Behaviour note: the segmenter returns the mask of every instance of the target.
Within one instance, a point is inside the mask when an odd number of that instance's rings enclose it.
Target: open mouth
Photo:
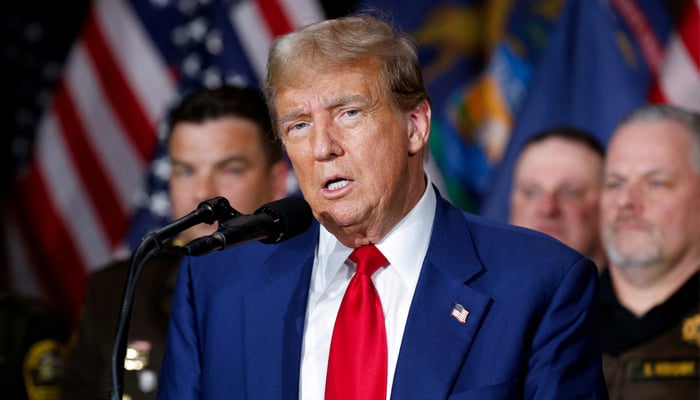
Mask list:
[[[329,190],[333,191],[341,189],[346,186],[350,183],[350,181],[345,179],[333,179],[335,180],[331,180],[326,183],[326,189]]]

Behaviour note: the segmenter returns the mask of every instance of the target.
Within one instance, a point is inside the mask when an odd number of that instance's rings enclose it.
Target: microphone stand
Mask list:
[[[164,247],[163,243],[170,238],[191,227],[203,222],[211,224],[216,220],[220,222],[241,214],[231,207],[227,200],[223,197],[215,197],[215,198],[202,202],[195,211],[145,236],[130,258],[130,265],[124,290],[117,325],[111,361],[111,384],[109,392],[109,400],[122,400],[124,367],[129,328],[135,292],[137,287],[139,277],[146,262],[163,251],[181,251],[179,247],[172,246]]]

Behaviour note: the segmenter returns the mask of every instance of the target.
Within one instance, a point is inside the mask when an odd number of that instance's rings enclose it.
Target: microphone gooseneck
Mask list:
[[[200,223],[212,224],[214,222],[232,218],[241,213],[232,208],[226,198],[220,196],[201,202],[195,210],[184,216],[157,230],[153,234],[158,241],[163,241],[172,237],[191,227]]]
[[[237,215],[225,221],[220,222],[219,227],[212,235],[202,237],[194,240],[182,247],[185,254],[195,256],[200,255],[250,241],[259,240],[263,243],[270,244],[279,243],[303,232],[310,226],[312,219],[312,212],[307,202],[299,197],[288,197],[262,206],[251,215]]]
[[[146,235],[132,255],[120,307],[111,361],[110,388],[109,392],[110,400],[121,400],[123,393],[124,362],[129,328],[134,297],[139,277],[144,265],[148,259],[165,250],[162,245],[167,240],[187,229],[200,223],[211,224],[215,221],[227,220],[241,214],[231,207],[227,199],[220,196],[201,202],[195,210],[163,227]]]

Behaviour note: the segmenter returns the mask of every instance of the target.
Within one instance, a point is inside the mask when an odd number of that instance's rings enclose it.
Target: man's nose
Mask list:
[[[330,118],[319,118],[314,124],[311,141],[314,158],[319,161],[325,161],[343,155],[344,152],[340,142],[341,129],[335,125]]]

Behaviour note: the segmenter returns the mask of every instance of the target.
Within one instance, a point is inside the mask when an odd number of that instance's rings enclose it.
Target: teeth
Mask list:
[[[329,190],[337,190],[342,188],[346,186],[349,182],[346,180],[342,180],[340,181],[339,181],[328,184],[328,186],[327,186]]]

